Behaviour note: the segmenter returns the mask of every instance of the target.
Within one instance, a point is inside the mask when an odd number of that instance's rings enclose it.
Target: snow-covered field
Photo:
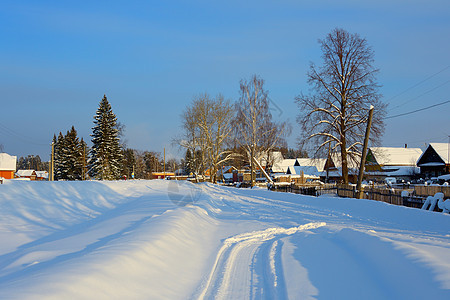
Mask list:
[[[303,196],[257,189],[235,189],[206,184],[155,180],[150,181],[96,182],[7,182],[0,186],[0,299],[279,299],[450,299],[450,215],[390,205],[376,201]]]

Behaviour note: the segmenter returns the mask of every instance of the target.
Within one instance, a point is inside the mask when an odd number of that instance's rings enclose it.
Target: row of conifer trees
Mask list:
[[[102,100],[101,100],[94,119],[94,127],[91,135],[92,147],[88,148],[83,139],[77,136],[77,132],[73,126],[65,135],[60,132],[57,138],[54,134],[53,141],[53,150],[54,180],[83,180],[89,178],[93,179],[108,180],[120,179],[122,172],[122,166],[123,150],[120,144],[119,132],[117,118],[113,112],[110,104],[105,94]]]

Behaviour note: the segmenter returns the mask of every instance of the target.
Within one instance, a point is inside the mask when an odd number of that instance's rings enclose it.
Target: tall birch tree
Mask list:
[[[211,98],[207,93],[194,98],[189,107],[187,107],[182,116],[184,132],[184,139],[179,140],[180,145],[190,151],[192,155],[193,165],[201,169],[204,162],[209,166],[211,181],[215,183],[217,180],[216,176],[219,166],[229,160],[232,155],[231,151],[226,150],[226,146],[232,135],[232,128],[233,110],[229,100],[226,100],[221,94],[215,98]],[[198,169],[196,173],[202,172],[203,170]]]
[[[248,80],[241,80],[240,85],[240,98],[236,105],[237,114],[234,123],[237,143],[245,149],[249,163],[251,167],[251,172],[253,175],[254,166],[252,158],[258,159],[263,155],[269,155],[270,151],[283,142],[283,138],[289,133],[290,128],[286,122],[280,123],[273,122],[269,107],[268,91],[264,87],[264,80],[256,75],[254,75]],[[252,175],[252,186],[254,184]]]

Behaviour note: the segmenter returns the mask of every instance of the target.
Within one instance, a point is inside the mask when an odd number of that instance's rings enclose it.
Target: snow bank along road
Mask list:
[[[205,184],[196,185],[185,182],[161,181],[89,182],[8,182],[0,187],[0,299],[450,299],[450,215],[397,206],[366,200],[313,197],[273,192],[261,189],[234,189]]]

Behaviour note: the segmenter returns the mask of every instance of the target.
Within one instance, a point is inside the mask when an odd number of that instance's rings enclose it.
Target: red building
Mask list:
[[[6,153],[0,153],[0,177],[2,177],[6,179],[12,179],[14,178],[14,174],[16,171],[16,164],[17,158],[16,156],[12,156]]]
[[[167,177],[171,176],[175,176],[175,173],[171,172],[152,172],[151,175],[151,179],[165,179]]]
[[[18,170],[15,175],[16,178],[26,178],[32,180],[36,180],[37,176],[37,175],[35,170]]]

